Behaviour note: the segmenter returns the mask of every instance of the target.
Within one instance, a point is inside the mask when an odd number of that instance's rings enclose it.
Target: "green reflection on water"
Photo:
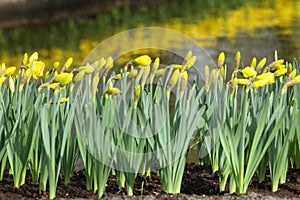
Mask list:
[[[52,63],[57,60],[64,61],[72,55],[75,59],[75,63],[79,64],[98,43],[111,36],[121,31],[144,26],[153,26],[169,28],[182,32],[190,36],[205,47],[212,50],[212,57],[216,57],[219,51],[226,51],[228,56],[233,58],[234,53],[240,49],[245,64],[250,62],[251,57],[246,55],[255,56],[259,58],[266,56],[272,60],[274,49],[279,50],[280,56],[291,59],[300,55],[300,48],[298,44],[300,31],[299,20],[299,13],[300,3],[295,0],[276,0],[252,1],[238,0],[232,1],[210,0],[195,0],[181,1],[177,0],[171,2],[165,3],[159,6],[125,7],[114,9],[110,12],[96,16],[92,19],[82,18],[69,20],[64,22],[53,24],[50,26],[39,26],[23,27],[8,31],[4,31],[0,32],[0,54],[1,60],[9,65],[13,65],[19,64],[23,53],[37,51],[40,53],[40,57],[48,64]],[[177,44],[159,36],[158,40],[172,45]],[[146,39],[137,37],[135,42]],[[121,40],[118,45],[123,45]],[[117,44],[111,47],[117,48]]]

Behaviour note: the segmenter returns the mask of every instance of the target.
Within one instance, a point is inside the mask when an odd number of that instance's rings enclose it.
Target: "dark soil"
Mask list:
[[[197,199],[201,198],[218,199],[235,199],[239,198],[250,199],[271,199],[275,198],[279,199],[284,198],[300,198],[300,170],[290,169],[287,178],[287,183],[279,186],[278,192],[274,193],[271,192],[271,184],[268,175],[265,181],[259,184],[257,177],[254,177],[249,187],[247,195],[228,194],[228,190],[222,193],[219,192],[218,181],[218,174],[212,175],[211,172],[210,166],[201,166],[193,164],[187,164],[182,185],[181,193],[176,195],[171,195],[167,194],[161,190],[161,184],[159,178],[154,171],[151,177],[137,177],[135,184],[134,196],[129,198],[126,194],[126,190],[124,189],[119,190],[114,176],[110,176],[107,185],[106,191],[103,198],[108,199],[190,199]],[[39,194],[39,186],[37,182],[32,182],[30,176],[27,177],[26,184],[17,189],[13,187],[13,180],[12,176],[5,172],[4,179],[0,183],[0,199],[43,199],[48,198],[48,193]],[[75,173],[71,180],[71,184],[64,185],[63,181],[59,180],[57,191],[57,198],[62,199],[72,199],[76,198],[91,199],[95,199],[98,197],[91,191],[86,190],[85,174],[83,170]]]

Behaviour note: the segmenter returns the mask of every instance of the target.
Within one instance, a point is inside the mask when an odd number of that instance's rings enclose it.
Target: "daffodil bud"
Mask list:
[[[60,74],[56,77],[55,82],[58,82],[62,87],[66,85],[71,81],[72,81],[73,75],[73,73],[66,73],[64,72]]]
[[[71,57],[66,61],[65,66],[66,70],[68,70],[72,64],[73,60],[73,58]]]
[[[151,69],[152,72],[156,71],[160,63],[160,59],[158,56],[154,61],[153,65],[152,66],[152,71]]]
[[[14,74],[16,70],[16,67],[13,66],[8,68],[5,70],[5,76],[10,76]]]
[[[141,55],[143,56],[140,56],[136,58],[132,61],[134,65],[141,66],[145,66],[150,65],[152,61],[150,57],[151,56],[145,55]]]
[[[109,57],[108,58],[106,62],[107,67],[112,68],[113,68],[113,60],[111,56]]]
[[[59,66],[60,65],[59,61],[57,61],[53,63],[53,68],[57,69]]]
[[[12,95],[15,91],[15,84],[13,79],[10,75],[9,80],[9,88],[11,92]]]
[[[134,69],[130,71],[127,75],[128,78],[133,78],[137,76],[138,72],[138,70]]]
[[[139,85],[137,85],[134,92],[134,102],[135,108],[137,106],[139,97],[140,97],[141,91],[141,86]]]
[[[174,70],[178,70],[177,69],[181,70],[183,66],[178,64],[174,64],[173,67]]]
[[[266,85],[267,85],[267,81],[265,80],[256,80],[258,81],[254,81],[252,85],[254,87],[252,88],[257,88],[262,87]]]
[[[246,66],[245,68],[240,70],[241,74],[242,73],[245,78],[256,76],[257,72],[251,67],[250,66]]]
[[[277,60],[273,65],[271,68],[272,71],[275,71],[282,68],[286,68],[285,67],[284,63],[283,65],[284,61],[283,59],[279,59],[281,60]]]
[[[218,68],[221,68],[223,65],[225,61],[225,54],[226,53],[222,52],[219,54],[218,61]]]
[[[30,56],[29,60],[29,64],[30,62],[32,65],[33,61],[37,61],[38,59],[38,54],[39,53],[35,52]]]
[[[248,79],[237,79],[237,84],[242,85],[248,85],[250,82],[250,80]]]
[[[296,75],[296,71],[297,73],[296,69],[294,69],[290,72],[289,76],[290,78],[294,78]]]
[[[92,66],[88,64],[87,66],[79,67],[78,71],[79,69],[79,72],[83,72],[82,71],[86,74],[92,74],[95,70],[96,69]]]
[[[84,71],[80,71],[80,72],[76,74],[77,75],[73,78],[73,82],[76,83],[83,79],[83,78],[85,74],[85,72]]]
[[[192,51],[191,50],[189,51],[188,52],[185,57],[185,60],[189,60],[192,56]]]
[[[265,65],[267,60],[265,56],[263,59],[262,58],[258,64],[256,70],[257,68],[257,71],[261,70]]]
[[[159,77],[163,75],[165,71],[165,69],[160,69],[156,71],[155,76],[155,77]]]
[[[239,68],[240,64],[241,56],[240,51],[238,51],[235,56],[235,70],[237,70]]]
[[[294,77],[294,80],[298,83],[300,83],[300,75],[296,75],[298,76]]]
[[[111,95],[117,95],[121,93],[120,89],[115,87],[111,87],[104,93]]]
[[[52,83],[48,85],[48,88],[54,90],[58,88],[59,87],[59,83]]]
[[[251,64],[251,67],[254,68],[256,67],[257,61],[256,57],[253,57]]]
[[[279,69],[275,71],[274,76],[277,77],[284,76],[282,75],[286,74],[287,70],[286,68],[281,68],[283,69]]]
[[[254,78],[258,80],[269,79],[274,79],[274,73],[270,72],[267,72],[263,73],[259,75],[258,75]]]
[[[60,99],[60,103],[63,103],[68,102],[68,98],[64,97]]]
[[[288,71],[289,75],[293,70],[293,67],[291,63],[289,63],[288,66]]]
[[[195,63],[197,59],[197,57],[196,56],[192,56],[189,60],[188,58],[186,69],[187,70],[189,70]]]
[[[174,71],[169,81],[168,86],[170,88],[174,87],[176,84],[180,76],[180,69],[179,71],[178,69]]]
[[[22,64],[25,65],[28,63],[28,54],[26,53],[24,53]]]
[[[207,65],[205,65],[204,70],[204,74],[205,88],[207,92],[209,89],[210,73],[209,66]]]
[[[98,84],[100,79],[98,75],[97,75],[93,77],[92,86],[91,90],[92,89],[91,93],[92,92],[92,94],[91,94],[93,99],[95,99],[98,86]]]
[[[185,72],[183,72],[180,84],[180,89],[179,94],[181,98],[183,95],[188,82],[188,74],[186,70]]]

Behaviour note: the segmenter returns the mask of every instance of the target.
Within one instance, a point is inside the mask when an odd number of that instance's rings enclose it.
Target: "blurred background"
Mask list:
[[[0,62],[4,62],[8,65],[19,65],[25,52],[31,53],[35,51],[39,52],[40,58],[50,65],[57,60],[63,62],[71,55],[74,59],[75,63],[79,65],[93,48],[102,41],[115,34],[130,29],[149,26],[170,28],[181,32],[194,39],[207,50],[215,61],[220,51],[226,51],[226,62],[231,63],[237,50],[241,51],[243,64],[248,65],[254,55],[259,60],[263,57],[267,57],[269,62],[274,58],[274,51],[278,50],[279,56],[291,61],[300,56],[300,11],[300,1],[293,0],[183,0],[65,0],[0,0]],[[128,41],[121,41],[119,45],[128,45]],[[163,41],[164,37],[159,37],[157,41]]]

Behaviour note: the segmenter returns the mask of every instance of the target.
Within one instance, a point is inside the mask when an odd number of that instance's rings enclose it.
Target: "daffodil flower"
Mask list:
[[[245,68],[240,70],[241,74],[242,73],[245,78],[252,77],[256,76],[257,72],[255,71],[253,67],[247,66]]]
[[[141,55],[143,56],[140,56],[136,58],[132,61],[134,65],[141,66],[141,67],[145,66],[150,65],[152,61],[150,57],[151,56],[145,55]]]

